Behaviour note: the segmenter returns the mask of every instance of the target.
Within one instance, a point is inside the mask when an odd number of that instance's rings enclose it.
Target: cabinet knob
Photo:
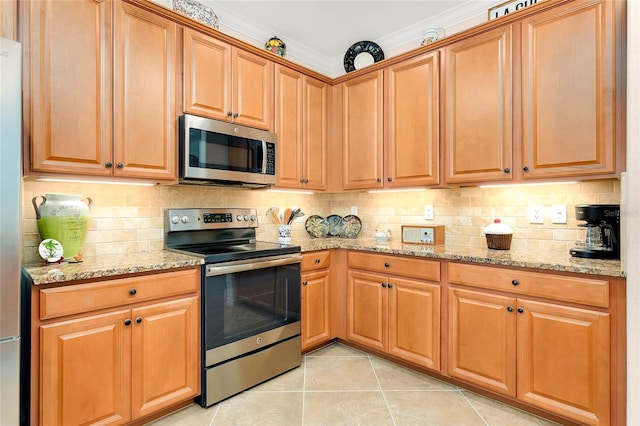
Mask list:
[[[134,288],[132,288],[129,290],[129,294],[131,295],[135,295],[137,292],[138,291]]]
[[[528,172],[529,171],[529,167],[528,166],[524,166],[526,167],[523,167],[523,171]]]
[[[518,309],[517,307],[517,312],[521,314],[524,313],[524,308],[520,307]]]
[[[237,118],[239,115],[239,113],[234,113],[233,116],[235,118]]]
[[[385,288],[387,287],[386,283],[382,282],[384,283],[381,283],[381,285],[384,289]]]
[[[303,281],[303,283],[301,283],[305,286],[308,285],[308,281]]]
[[[513,279],[511,283],[513,284],[511,285],[517,286],[519,283],[517,279]]]
[[[315,258],[315,263],[318,264],[322,261],[318,258],[316,260]]]
[[[392,288],[393,287],[392,283],[390,283],[386,286],[388,286],[388,288]]]
[[[390,266],[391,265],[387,262],[385,262],[384,265],[385,268],[389,268]]]
[[[382,181],[381,178],[377,178],[376,181],[379,183]]]
[[[228,117],[230,117],[234,114],[230,111],[228,111],[227,114]]]
[[[130,324],[132,323],[131,319],[125,319],[124,324],[126,326],[132,325]]]
[[[309,180],[308,179],[304,179],[304,183],[309,183]]]
[[[390,177],[388,177],[387,180],[388,182],[392,182],[393,179]]]
[[[507,309],[508,312],[513,312],[514,310],[515,309],[511,306],[508,306]]]
[[[124,163],[118,162],[116,165],[117,168],[122,169],[124,167],[123,164]]]
[[[136,321],[137,324],[139,324],[144,320],[140,317],[137,317],[135,321]]]
[[[114,164],[110,161],[108,161],[105,163],[105,167],[107,168],[111,168],[113,165]]]
[[[504,173],[510,173],[510,169],[509,168],[505,168],[504,171]]]
[[[301,179],[298,181],[302,184],[305,183],[305,179]]]

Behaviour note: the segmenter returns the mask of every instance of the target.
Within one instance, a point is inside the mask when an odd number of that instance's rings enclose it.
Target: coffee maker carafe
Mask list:
[[[584,229],[581,234],[581,238],[576,242],[576,246],[570,249],[571,256],[584,258],[607,259],[620,259],[620,206],[611,204],[586,204],[575,206],[576,220],[585,222],[577,225]]]

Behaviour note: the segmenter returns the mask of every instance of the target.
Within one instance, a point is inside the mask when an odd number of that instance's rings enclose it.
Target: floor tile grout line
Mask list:
[[[301,426],[304,426],[305,412],[306,387],[306,382],[307,368],[306,370],[307,362],[307,357],[306,354],[303,358],[303,374],[302,395],[302,405],[301,422]]]
[[[370,355],[367,356],[367,357],[377,383],[387,410],[391,418],[393,426],[395,426],[396,422],[392,411],[391,410],[385,393],[381,386],[379,378],[377,374]]]
[[[219,413],[220,407],[222,405],[222,401],[221,403],[217,404],[214,412],[208,425],[211,426],[213,426],[213,424],[218,413]]]
[[[487,426],[489,426],[489,424],[480,413],[476,408],[473,403],[469,400],[462,390],[458,389],[458,391],[460,394],[469,405],[485,424]]]

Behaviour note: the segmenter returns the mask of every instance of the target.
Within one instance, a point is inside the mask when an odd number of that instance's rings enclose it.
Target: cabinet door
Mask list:
[[[214,38],[193,30],[184,28],[183,33],[183,104],[184,112],[208,117],[219,120],[225,121],[229,119],[227,113],[231,111],[231,46]]]
[[[610,424],[610,314],[525,300],[518,300],[519,311],[517,324],[518,342],[518,398],[525,402],[572,419],[583,424],[596,425]]]
[[[175,88],[177,59],[176,50],[176,23],[124,2],[117,2],[114,32],[115,91],[114,104],[114,175],[118,176],[168,180],[177,180],[176,129],[177,117],[176,113]]]
[[[235,123],[272,131],[273,125],[274,95],[274,63],[264,58],[239,49],[233,48],[232,53],[233,83],[232,108],[234,115],[239,114],[234,119]]]
[[[438,168],[439,158],[439,69],[438,52],[433,52],[388,67],[385,71],[386,108],[385,113],[385,147],[386,179],[385,186],[390,187],[420,186],[437,184],[439,180]]]
[[[386,350],[387,344],[387,306],[388,292],[386,276],[355,271],[347,271],[347,339],[382,351]]]
[[[516,298],[506,297],[450,288],[448,292],[448,375],[511,397],[516,397]]]
[[[301,320],[302,350],[318,345],[330,339],[330,274],[328,270],[317,271],[319,272],[302,273],[302,316]]]
[[[382,120],[383,108],[383,71],[377,71],[342,83],[343,93],[343,189],[358,189],[381,188],[383,184],[383,124]]]
[[[131,359],[131,325],[125,325],[125,320],[130,319],[130,309],[45,325],[40,327],[40,408],[41,412],[40,421],[41,425],[119,424],[124,424],[130,419]]]
[[[303,77],[301,73],[276,64],[275,72],[276,100],[276,125],[275,129],[277,136],[277,164],[276,168],[277,176],[277,186],[284,188],[301,188],[303,184],[302,166],[303,162],[303,130],[302,115],[303,105],[302,101],[303,95]]]
[[[303,81],[303,111],[302,122],[304,147],[302,160],[303,168],[304,188],[312,190],[326,190],[328,183],[328,90],[328,85],[318,80],[304,76]]]
[[[615,118],[614,97],[615,57],[613,35],[615,17],[613,9],[615,1],[571,3],[533,16],[522,21],[522,46],[523,152],[524,178],[539,178],[561,176],[592,175],[614,173],[616,152],[614,122]]]
[[[197,297],[191,297],[134,309],[132,313],[133,324],[132,349],[132,414],[134,419],[151,413],[194,396],[200,393],[199,385],[200,363],[199,325],[200,321]]]
[[[31,121],[26,127],[30,131],[24,136],[30,138],[30,166],[32,171],[51,172],[109,176],[113,171],[104,165],[112,159],[112,48],[111,39],[112,1],[101,1],[88,0],[72,1],[50,1],[29,2],[30,43],[25,49],[29,56],[30,76],[30,98],[24,101],[30,103]]]
[[[511,27],[506,26],[455,43],[444,48],[445,120],[444,138],[446,183],[493,181],[511,180],[512,144],[512,99]]]
[[[388,308],[389,320],[388,353],[408,361],[439,371],[440,367],[440,286],[417,281],[398,278],[389,278],[389,303]]]

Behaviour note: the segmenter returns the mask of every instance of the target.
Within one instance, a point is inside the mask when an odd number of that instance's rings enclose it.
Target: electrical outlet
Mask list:
[[[434,218],[434,209],[433,205],[425,205],[424,208],[424,219],[427,220],[433,220]]]
[[[351,206],[350,211],[352,215],[356,215],[358,214],[358,210],[357,206]]]
[[[566,205],[564,204],[554,204],[556,205],[552,205],[552,223],[561,224],[566,224],[567,222],[567,218]]]
[[[529,206],[528,211],[529,219],[531,224],[543,224],[544,222],[544,206],[540,205],[533,205]]]

